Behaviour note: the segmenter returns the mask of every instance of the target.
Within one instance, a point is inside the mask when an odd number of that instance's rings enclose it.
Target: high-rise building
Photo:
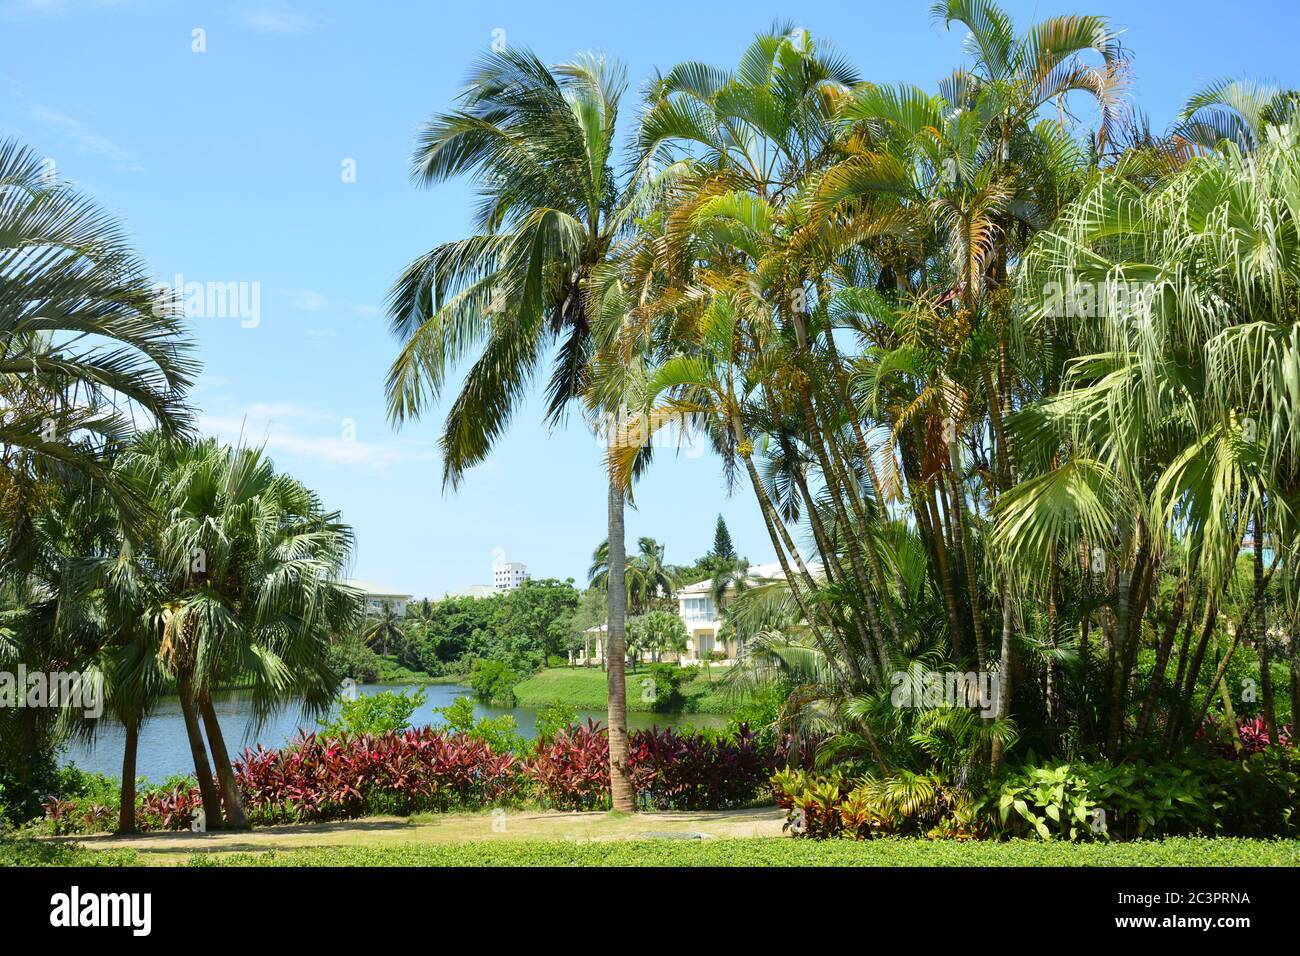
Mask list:
[[[521,585],[528,577],[526,566],[519,562],[501,562],[493,565],[493,587],[500,592],[509,591]]]

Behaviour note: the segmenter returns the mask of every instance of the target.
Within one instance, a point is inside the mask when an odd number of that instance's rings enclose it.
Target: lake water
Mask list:
[[[304,717],[294,708],[275,713],[256,733],[251,725],[251,705],[246,692],[230,691],[214,696],[214,706],[233,758],[259,743],[269,750],[286,745],[301,729],[318,730],[322,722]],[[142,729],[137,756],[137,773],[158,782],[173,774],[192,774],[193,767],[178,699],[169,698],[161,702]],[[85,770],[120,776],[124,734],[122,726],[106,716],[93,744],[72,743],[62,759]],[[433,711],[450,705],[456,697],[473,696],[467,686],[440,684],[426,687],[426,704],[412,715],[412,726],[444,726],[443,717]],[[629,712],[629,729],[673,726],[722,727],[728,718],[711,714],[657,714]],[[520,734],[529,739],[536,737],[536,707],[498,708],[475,703],[476,716],[512,715]],[[370,695],[383,691],[415,691],[420,686],[358,685],[359,694]],[[603,712],[579,712],[579,720],[594,719],[604,725],[607,715]]]

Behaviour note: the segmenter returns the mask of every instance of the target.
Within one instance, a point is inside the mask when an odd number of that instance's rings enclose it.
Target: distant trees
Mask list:
[[[390,643],[391,652],[403,666],[433,674],[468,674],[475,660],[503,661],[522,675],[542,667],[550,656],[565,655],[572,644],[573,627],[580,597],[571,580],[542,579],[527,581],[509,592],[484,598],[454,597],[439,601],[423,601],[409,608],[400,633]]]
[[[629,612],[633,615],[647,613],[658,601],[662,605],[671,598],[678,582],[677,570],[665,563],[665,547],[652,537],[639,537],[637,552],[626,559],[624,578]],[[588,576],[590,585],[603,590],[607,589],[609,577],[608,541],[604,541],[594,550]]]
[[[658,662],[662,654],[670,652],[681,653],[687,649],[688,637],[685,625],[678,614],[662,610],[654,610],[642,615],[630,618],[628,624],[628,643],[637,658],[644,653],[649,655],[654,662]]]

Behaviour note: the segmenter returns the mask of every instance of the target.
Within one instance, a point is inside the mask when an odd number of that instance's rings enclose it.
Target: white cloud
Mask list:
[[[308,289],[292,289],[284,291],[284,295],[288,297],[290,305],[294,309],[302,311],[322,311],[328,308],[330,303],[327,297],[317,291]]]
[[[228,442],[264,446],[273,457],[286,456],[331,466],[363,469],[378,477],[388,477],[395,467],[417,463],[429,464],[439,461],[439,453],[431,447],[409,443],[368,441],[356,434],[356,425],[348,417],[289,403],[254,403],[244,407],[236,414],[203,415],[198,422],[200,431]]]
[[[61,133],[79,150],[91,154],[121,159],[125,157],[124,151],[115,143],[96,132],[84,122],[40,104],[31,104],[30,109],[31,116],[44,125]]]
[[[312,29],[315,24],[309,17],[287,7],[279,6],[269,6],[247,11],[241,16],[241,23],[247,28],[258,32],[285,35],[297,35],[305,33]]]

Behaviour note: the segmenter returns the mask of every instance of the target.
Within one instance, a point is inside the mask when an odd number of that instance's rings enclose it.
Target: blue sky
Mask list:
[[[624,60],[633,93],[653,71],[687,58],[732,65],[751,36],[776,18],[792,20],[849,55],[868,79],[930,87],[961,60],[961,32],[944,32],[919,0],[835,2],[476,3],[184,3],[161,0],[0,0],[0,134],[19,137],[124,220],[158,279],[259,284],[259,321],[212,317],[191,320],[205,368],[194,397],[206,431],[266,444],[279,466],[310,484],[357,529],[354,575],[425,596],[488,581],[494,555],[525,562],[533,575],[583,578],[593,546],[604,537],[605,495],[598,448],[579,420],[556,432],[543,425],[540,401],[525,407],[489,463],[471,472],[457,494],[443,495],[435,446],[441,414],[394,433],[386,422],[382,382],[396,348],[382,311],[385,294],[403,265],[431,246],[467,233],[473,202],[467,183],[418,191],[408,180],[408,159],[419,122],[450,105],[470,65],[499,29],[508,44],[532,46],[548,62],[595,49]],[[1135,57],[1132,96],[1158,129],[1167,125],[1188,93],[1220,75],[1245,75],[1300,86],[1293,50],[1300,19],[1293,2],[1031,2],[1004,2],[1020,24],[1064,11],[1109,14]],[[627,515],[628,539],[649,534],[666,543],[668,560],[686,564],[709,549],[717,513],[724,513],[740,552],[756,562],[771,560],[771,548],[747,487],[728,499],[715,459],[664,455],[636,491],[638,508]],[[347,161],[355,163],[355,182],[343,181]],[[632,120],[636,97],[629,95],[624,120]],[[199,29],[207,51],[192,51]]]

